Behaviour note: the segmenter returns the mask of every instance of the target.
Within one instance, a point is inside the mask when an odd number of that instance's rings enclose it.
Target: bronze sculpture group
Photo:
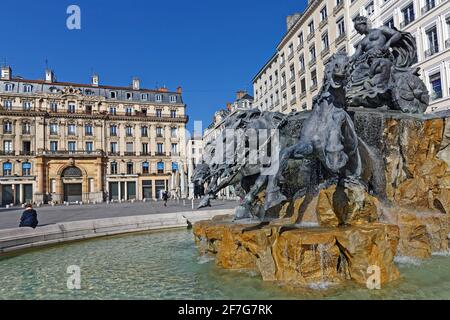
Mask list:
[[[276,112],[268,112],[255,109],[236,112],[230,115],[225,124],[226,129],[240,130],[247,133],[239,137],[225,134],[226,130],[214,141],[206,145],[204,161],[196,169],[192,181],[197,184],[208,184],[205,197],[199,207],[209,206],[210,199],[214,199],[219,191],[228,186],[234,187],[235,192],[244,200],[236,210],[236,219],[253,218],[264,219],[270,217],[270,212],[278,210],[283,203],[294,200],[322,187],[333,183],[344,187],[356,184],[363,186],[371,192],[382,196],[383,190],[379,189],[376,175],[372,174],[376,160],[369,156],[371,152],[366,144],[357,136],[352,119],[347,111],[347,107],[385,108],[410,113],[423,113],[428,105],[429,97],[426,87],[419,77],[418,70],[413,68],[416,57],[415,40],[410,34],[386,27],[372,29],[367,18],[359,16],[354,19],[355,30],[365,37],[357,44],[355,53],[351,58],[342,53],[334,54],[325,67],[323,84],[320,92],[314,99],[312,111],[306,119],[304,113],[283,114]],[[256,143],[260,149],[277,153],[272,162],[264,165],[246,161],[251,152],[248,147],[258,130],[279,131],[279,142],[275,148],[269,134],[265,141]],[[233,146],[234,154],[222,162],[212,160],[225,157],[217,157],[218,153],[226,153],[227,149],[219,145]],[[275,167],[277,171],[268,173],[266,167]]]

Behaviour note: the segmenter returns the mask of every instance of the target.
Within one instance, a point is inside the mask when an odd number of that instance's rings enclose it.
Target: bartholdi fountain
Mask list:
[[[430,257],[432,252],[448,251],[450,203],[450,127],[448,115],[424,115],[429,99],[426,87],[419,77],[418,71],[412,68],[416,53],[415,40],[410,34],[386,27],[371,29],[365,16],[354,18],[355,29],[364,36],[352,57],[336,53],[326,66],[323,87],[314,101],[312,112],[288,114],[251,110],[235,112],[227,120],[224,128],[244,131],[243,139],[225,133],[206,146],[204,162],[197,167],[192,182],[199,184],[209,183],[201,206],[207,206],[220,190],[232,185],[243,200],[237,208],[234,219],[220,218],[195,224],[194,233],[200,252],[215,256],[216,263],[223,268],[259,271],[264,280],[303,285],[320,282],[343,283],[348,280],[365,285],[375,268],[379,270],[381,283],[395,281],[400,275],[394,261],[394,256]],[[271,162],[263,164],[250,161],[252,143],[256,143],[258,150],[271,155]],[[217,161],[219,155],[227,153],[228,147],[233,147],[232,161]],[[258,131],[277,132],[277,139],[270,133],[261,144]]]

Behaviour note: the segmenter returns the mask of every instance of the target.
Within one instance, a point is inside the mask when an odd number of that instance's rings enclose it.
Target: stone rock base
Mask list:
[[[400,236],[398,227],[394,225],[377,223],[337,228],[332,227],[322,228],[299,228],[282,226],[282,221],[265,224],[235,224],[224,221],[203,221],[194,225],[193,230],[199,250],[203,254],[211,254],[215,256],[216,264],[226,269],[239,270],[253,270],[260,273],[264,281],[277,281],[291,285],[308,285],[320,282],[335,283],[339,284],[349,280],[365,285],[372,272],[370,268],[374,266],[380,268],[382,284],[399,279],[399,273],[393,261],[396,253]]]

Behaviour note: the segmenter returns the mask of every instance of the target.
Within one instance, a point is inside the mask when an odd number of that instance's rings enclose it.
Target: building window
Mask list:
[[[308,25],[309,32],[310,36],[312,33],[313,35],[315,30],[314,27],[314,21],[311,21]]]
[[[311,73],[311,81],[313,89],[315,87],[317,87],[317,75],[316,70],[313,70]]]
[[[436,1],[434,0],[425,0],[425,6],[422,10],[422,13],[425,13],[429,11],[435,7],[436,5]]]
[[[4,124],[3,128],[4,130],[4,134],[12,134],[13,128],[12,122],[10,121],[5,121]]]
[[[156,130],[156,136],[159,137],[163,137],[162,128],[163,127],[157,127]]]
[[[165,166],[163,162],[158,162],[157,165],[157,170],[158,174],[163,174],[164,172],[164,168]]]
[[[117,162],[112,162],[110,166],[110,173],[111,175],[115,175],[118,174],[118,166]]]
[[[85,147],[86,145],[86,152],[88,153],[92,153],[93,151],[93,142],[89,141],[90,142],[86,142]]]
[[[8,162],[4,162],[6,163],[3,163],[3,176],[11,176],[12,174],[12,163]]]
[[[343,17],[342,17],[337,21],[338,29],[338,37],[345,35],[345,22]]]
[[[74,141],[69,141],[68,144],[68,149],[69,153],[72,153],[76,151],[76,142]]]
[[[325,21],[327,18],[327,7],[325,6],[320,10],[321,20],[321,21]]]
[[[128,162],[127,165],[127,174],[130,175],[134,174],[134,167],[133,162]]]
[[[384,26],[388,27],[389,28],[393,28],[395,27],[394,23],[394,19],[392,16],[389,20],[385,21]]]
[[[310,62],[314,62],[316,59],[316,54],[315,47],[316,46],[312,45],[309,50],[310,52]]]
[[[426,31],[427,38],[428,42],[428,48],[429,48],[426,54],[427,58],[428,57],[438,52],[439,52],[438,35],[436,26],[435,26],[430,29]]]
[[[157,94],[155,97],[156,102],[162,102],[162,95],[161,94]]]
[[[26,93],[31,93],[32,91],[32,86],[30,85],[24,85],[23,88],[23,92]]]
[[[329,44],[328,33],[325,33],[322,37],[322,46],[323,50],[325,50],[329,49]]]
[[[31,163],[29,162],[24,162],[22,165],[22,176],[30,176],[31,174]]]
[[[10,100],[5,100],[4,102],[4,106],[5,110],[12,110],[12,101]]]
[[[148,155],[149,153],[148,143],[142,143],[142,154],[144,155]]]
[[[178,145],[175,143],[174,142],[171,146],[171,151],[172,155],[178,155]]]
[[[171,110],[171,118],[176,118],[177,116],[177,111],[175,110]]]
[[[68,135],[76,135],[76,125],[74,124],[69,124],[68,127]]]
[[[177,96],[173,96],[175,95],[171,96],[170,97],[170,102],[172,103],[176,103],[177,101]]]
[[[58,141],[50,141],[50,151],[53,152],[57,152],[58,150]]]
[[[303,33],[302,31],[298,36],[298,46],[302,46],[304,42]]]
[[[28,135],[31,134],[31,124],[28,122],[24,122],[22,125],[22,134]]]
[[[111,154],[118,154],[118,149],[117,145],[118,146],[117,142],[111,142],[110,145],[110,150]]]
[[[53,112],[57,112],[57,110],[58,106],[56,102],[51,102],[50,105],[50,111]]]
[[[76,107],[74,103],[69,103],[68,106],[68,112],[71,113],[75,113],[76,111]]]
[[[117,97],[117,93],[115,91],[111,91],[110,94],[110,98],[112,99],[116,99]]]
[[[92,136],[93,134],[93,125],[91,124],[86,124],[85,127],[85,135],[88,136]]]
[[[403,9],[402,10],[403,17],[404,23],[403,21],[402,27],[403,27],[409,24],[415,20],[414,6],[412,2],[409,5]]]
[[[117,108],[112,106],[111,106],[109,110],[110,114],[112,115],[116,115],[117,113]]]
[[[12,92],[13,90],[13,84],[8,83],[6,84],[5,85],[5,91],[8,92]]]
[[[162,143],[158,143],[157,146],[157,153],[158,155],[162,155],[163,153],[163,145]]]
[[[173,138],[177,138],[178,134],[178,131],[176,127],[172,127],[171,130],[171,137]]]
[[[133,142],[127,142],[126,145],[126,152],[129,156],[130,155],[134,154],[134,146]]]
[[[146,160],[146,162],[143,162],[142,165],[142,174],[149,174],[150,170],[149,172],[149,164]]]
[[[126,136],[128,137],[132,137],[133,135],[133,127],[131,126],[126,126]]]
[[[132,93],[128,93],[130,92],[126,93],[126,99],[128,100],[132,100]]]
[[[439,99],[443,97],[442,87],[440,71],[430,76],[431,97],[431,101],[432,99],[433,101]]]
[[[133,113],[133,108],[131,107],[127,107],[126,106],[125,111],[126,116],[131,116]]]
[[[110,128],[110,136],[117,136],[117,125],[111,125]]]
[[[374,12],[374,3],[373,1],[371,2],[370,3],[366,5],[365,10],[367,14],[367,16],[369,16],[373,14]]]
[[[12,154],[13,152],[13,146],[12,141],[8,140],[5,140],[3,143],[3,149],[5,154]]]
[[[142,126],[141,129],[141,136],[144,137],[148,137],[148,127],[146,126]]]
[[[305,70],[305,63],[304,54],[301,54],[299,59],[300,65],[300,69],[301,71]]]
[[[300,84],[301,84],[301,88],[299,89],[301,89],[301,93],[304,94],[306,91],[306,79],[304,78],[302,78]]]
[[[31,110],[31,102],[29,101],[24,101],[23,104],[23,110],[27,111]]]
[[[143,101],[147,101],[148,99],[148,94],[141,94],[141,100]]]
[[[162,109],[156,109],[156,117],[162,117]]]
[[[295,79],[295,67],[293,63],[290,67],[290,81],[294,81]]]

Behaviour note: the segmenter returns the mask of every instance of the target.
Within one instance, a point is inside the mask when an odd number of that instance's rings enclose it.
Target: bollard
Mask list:
[[[194,199],[192,197],[192,210],[194,210]]]
[[[186,201],[187,200],[183,199],[183,206],[186,206]]]

